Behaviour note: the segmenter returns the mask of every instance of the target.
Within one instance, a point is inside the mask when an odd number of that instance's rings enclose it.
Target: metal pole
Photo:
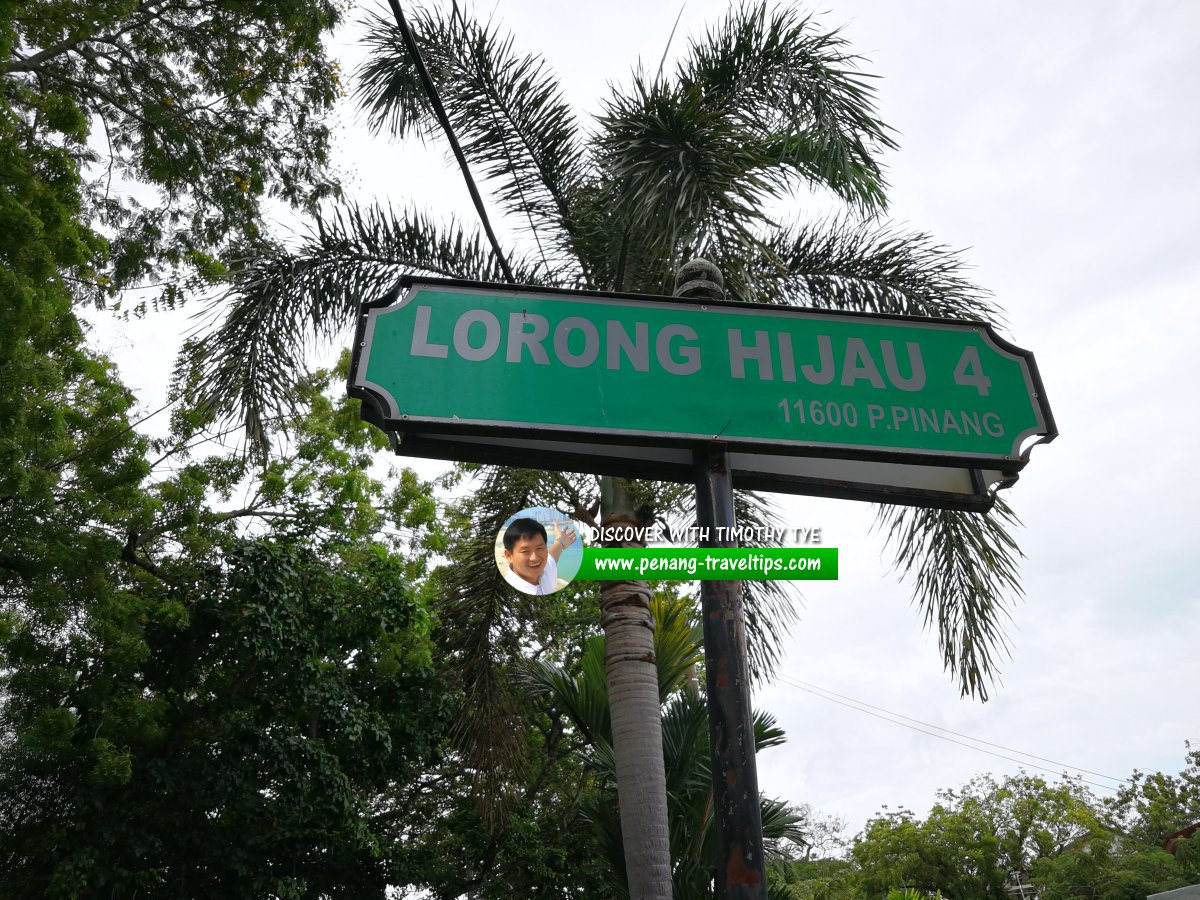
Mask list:
[[[766,878],[746,652],[741,583],[736,581],[701,581],[701,593],[715,825],[717,838],[716,895],[719,900],[766,900]],[[702,547],[729,547],[737,545],[730,537],[735,522],[732,483],[725,444],[715,441],[694,452],[698,523]],[[723,297],[720,272],[709,262],[697,259],[679,270],[675,295]]]
[[[732,581],[701,581],[701,591],[708,711],[714,798],[714,825],[717,830],[717,900],[766,900],[765,866],[745,641],[741,582]],[[725,446],[716,443],[696,452],[696,466],[698,526],[710,536],[701,547],[735,547],[733,540],[718,538],[718,529],[732,529],[734,522],[732,485]]]

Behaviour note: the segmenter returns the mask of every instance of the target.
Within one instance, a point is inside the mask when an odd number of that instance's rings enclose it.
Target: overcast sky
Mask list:
[[[1125,777],[1135,768],[1179,772],[1187,739],[1200,740],[1200,591],[1197,584],[1197,479],[1192,456],[1200,445],[1196,360],[1200,296],[1200,121],[1200,5],[1192,2],[956,2],[952,0],[826,0],[817,9],[821,25],[840,28],[878,81],[880,115],[899,132],[900,149],[887,155],[892,220],[962,250],[974,276],[1008,312],[1007,338],[1035,353],[1061,437],[1036,451],[1008,499],[1022,519],[1024,599],[1015,605],[1009,631],[1012,653],[987,704],[960,698],[910,600],[909,587],[896,581],[868,504],[785,498],[787,524],[822,527],[826,543],[841,548],[841,581],[810,585],[781,679],[755,696],[788,732],[789,742],[759,759],[760,787],[767,793],[844,817],[854,833],[882,804],[927,812],[937,788],[958,786],[978,772],[1013,773],[1022,766],[822,699],[784,678],[802,681],[904,716],[1040,757],[1027,763]],[[565,94],[587,121],[610,82],[623,82],[638,59],[656,67],[680,7],[654,0],[563,3],[546,0],[501,0],[475,9],[492,13],[517,35],[517,46],[542,53],[562,78]],[[356,195],[472,216],[465,189],[440,152],[371,139],[347,117],[339,153]],[[130,325],[99,324],[96,345],[118,357],[124,377],[148,405],[160,394],[172,360],[167,350],[180,320],[167,315]],[[721,17],[726,3],[688,0],[673,47]],[[349,66],[355,58],[349,30],[336,49]]]

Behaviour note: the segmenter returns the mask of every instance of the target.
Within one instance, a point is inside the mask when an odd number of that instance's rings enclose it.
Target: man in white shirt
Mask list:
[[[564,529],[554,523],[555,539],[547,546],[547,532],[541,524],[532,518],[522,517],[516,519],[508,526],[503,537],[504,551],[507,567],[503,572],[506,581],[515,588],[529,594],[549,594],[559,589],[557,571],[557,562],[564,550],[577,539],[577,534],[569,525]]]

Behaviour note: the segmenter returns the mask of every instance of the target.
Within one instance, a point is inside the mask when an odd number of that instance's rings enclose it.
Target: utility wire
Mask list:
[[[791,676],[785,676],[797,686],[804,686],[829,694],[901,719],[961,737],[971,741],[1053,764],[1080,772],[1123,783],[1127,780],[1075,766],[1056,760],[1029,753],[1025,751],[981,739],[904,715],[857,699]]]
[[[957,740],[935,731],[930,731],[881,714],[843,701],[819,692],[786,675],[778,675],[780,679],[799,689],[828,701],[884,720],[900,726],[980,752],[1057,775],[1064,774],[1060,771],[1030,763],[1025,760],[999,753]],[[1088,784],[1106,791],[1116,791],[1116,787],[1079,777],[1075,780]],[[1075,769],[1075,767],[1063,764],[1066,769]],[[934,729],[938,726],[929,726]],[[1103,775],[1099,777],[1111,777]],[[1023,751],[1012,751],[1019,753]],[[1043,757],[1033,757],[1041,759]],[[1113,780],[1124,781],[1120,779]]]
[[[479,218],[507,282],[514,285],[516,281],[494,233],[465,156],[458,141],[435,86],[429,74],[414,35],[404,16],[398,0],[388,0],[406,48],[416,67],[418,76],[433,107],[435,115],[447,138],[462,172]]]

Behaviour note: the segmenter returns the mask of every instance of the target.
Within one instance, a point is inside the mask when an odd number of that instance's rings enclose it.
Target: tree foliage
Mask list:
[[[1098,824],[1087,793],[1068,784],[1050,785],[1040,778],[1027,776],[1011,777],[999,782],[989,776],[980,776],[959,790],[943,790],[930,813],[922,822],[905,810],[874,818],[850,852],[861,871],[861,890],[883,892],[892,887],[911,887],[926,892],[940,891],[947,897],[1008,898],[1008,886],[1018,878],[1028,883],[1035,861],[1059,853],[1073,840]]]
[[[565,725],[564,716],[545,704],[523,696],[516,698],[522,726],[514,735],[520,741],[523,766],[494,774],[491,786],[503,796],[503,817],[493,816],[491,807],[477,802],[477,781],[469,759],[451,744],[441,761],[420,778],[395,787],[390,799],[397,842],[396,884],[404,897],[456,900],[465,895],[496,900],[517,897],[604,899],[610,897],[608,865],[599,838],[579,815],[597,789],[594,777],[579,759],[580,740]],[[457,676],[452,667],[442,674],[453,685]]]
[[[76,297],[104,302],[126,288],[156,283],[168,305],[225,270],[219,258],[236,241],[253,241],[259,234],[263,202],[271,197],[308,211],[337,191],[328,171],[330,130],[325,120],[341,88],[337,64],[327,57],[321,38],[340,20],[340,6],[331,0],[271,2],[164,0],[127,0],[99,5],[50,0],[19,3],[0,3],[0,223],[0,230],[26,246],[22,253],[6,252],[4,262],[18,272],[32,262]]]
[[[1011,897],[1016,884],[1035,890],[1040,900],[1141,900],[1148,895],[1200,882],[1200,842],[1195,835],[1174,839],[1168,853],[1163,838],[1200,822],[1197,794],[1199,755],[1190,749],[1184,770],[1177,776],[1136,772],[1111,796],[1098,798],[1082,785],[1069,782],[1050,783],[1042,778],[1023,774],[999,779],[983,774],[960,788],[940,791],[938,801],[923,819],[908,810],[885,811],[868,822],[844,855],[779,863],[771,869],[772,894],[790,900],[848,900],[889,895],[889,891],[906,891],[915,897],[941,897],[956,900]]]
[[[1103,827],[1056,857],[1042,861],[1035,869],[1035,879],[1044,900],[1074,900],[1086,897],[1101,900],[1125,900],[1200,883],[1200,832],[1166,843],[1168,836],[1200,823],[1200,752],[1189,745],[1185,767],[1178,775],[1135,771],[1117,793],[1103,802]]]
[[[389,490],[368,473],[377,436],[365,429],[350,401],[325,399],[330,374],[315,376],[303,387],[304,416],[289,424],[293,448],[253,477],[243,456],[191,455],[210,438],[196,431],[194,411],[178,406],[171,435],[156,441],[139,436],[129,419],[133,400],[104,361],[79,347],[77,326],[49,356],[40,391],[6,392],[10,406],[37,408],[28,429],[9,438],[16,465],[6,472],[0,526],[10,538],[0,554],[0,895],[63,897],[180,893],[195,896],[383,896],[396,860],[383,815],[386,793],[436,760],[443,740],[447,699],[433,672],[431,626],[426,600],[414,587],[432,522],[427,490],[408,473]]]
[[[429,486],[404,469],[381,480],[377,461],[386,439],[360,421],[357,402],[329,397],[335,373],[318,373],[297,386],[297,418],[272,423],[272,453],[263,466],[224,451],[189,400],[195,374],[184,366],[174,392],[169,435],[149,440],[132,428],[135,405],[108,362],[81,347],[82,332],[67,309],[42,364],[40,382],[0,382],[3,402],[26,427],[9,432],[0,524],[8,538],[0,551],[0,895],[67,897],[158,895],[274,897],[382,896],[388,884],[424,896],[602,896],[597,843],[581,833],[578,804],[592,783],[558,717],[516,694],[525,765],[500,786],[509,798],[502,826],[482,815],[471,794],[473,775],[450,742],[451,716],[466,703],[453,636],[462,623],[434,618],[436,583],[428,580],[429,553],[446,547],[445,527]],[[580,614],[564,605],[558,625],[545,615],[548,631],[576,639],[584,630]]]

